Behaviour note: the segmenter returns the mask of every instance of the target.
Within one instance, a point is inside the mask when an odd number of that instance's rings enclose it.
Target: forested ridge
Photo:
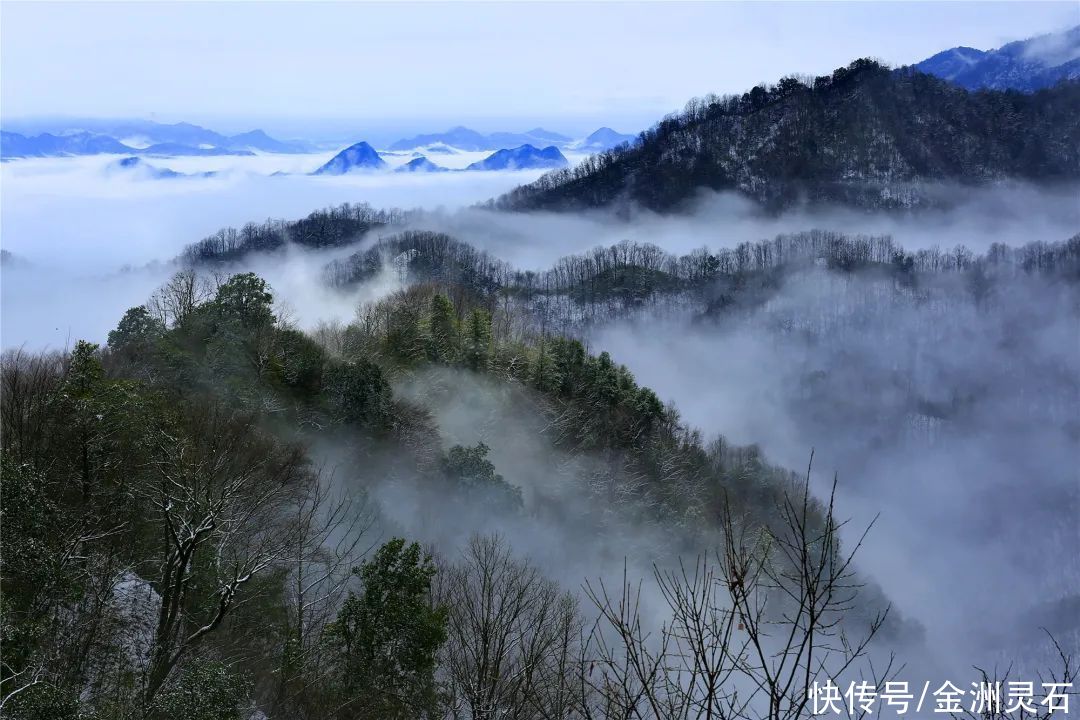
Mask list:
[[[251,254],[279,251],[290,245],[311,249],[332,248],[350,244],[370,230],[403,224],[413,213],[396,209],[373,209],[368,204],[345,204],[311,212],[307,217],[291,221],[270,219],[262,223],[249,222],[240,228],[224,228],[209,236],[186,247],[179,259],[185,263],[194,265],[238,260]]]
[[[915,298],[931,299],[942,277],[958,277],[975,297],[989,297],[997,281],[1025,275],[1051,280],[1080,280],[1080,234],[1058,242],[1032,242],[1017,248],[994,242],[985,253],[977,253],[962,245],[907,251],[887,235],[850,235],[833,231],[817,230],[777,235],[773,239],[741,243],[733,248],[701,248],[679,256],[651,244],[626,242],[559,259],[551,268],[540,272],[520,270],[443,232],[408,231],[380,238],[364,250],[326,264],[323,279],[332,286],[344,288],[373,280],[386,272],[404,283],[434,283],[458,301],[482,304],[492,312],[515,305],[516,311],[505,310],[504,317],[525,324],[517,332],[578,332],[584,322],[606,321],[650,308],[672,305],[692,308],[704,316],[716,316],[728,310],[764,303],[781,289],[785,277],[811,269],[823,269],[841,276],[857,276],[867,271],[888,280]]]
[[[331,287],[346,288],[387,276],[406,284],[434,282],[457,301],[481,304],[493,311],[496,301],[550,303],[558,314],[557,297],[572,302],[561,307],[564,314],[578,307],[591,316],[607,308],[630,309],[687,293],[719,309],[731,300],[732,292],[762,281],[773,282],[785,274],[813,266],[851,273],[874,268],[915,289],[918,275],[959,274],[976,286],[988,279],[1026,274],[1072,279],[1080,276],[1080,235],[1056,242],[1034,241],[1016,248],[995,242],[982,254],[961,245],[907,250],[887,235],[855,235],[820,229],[785,234],[728,248],[701,248],[678,256],[649,243],[625,241],[561,259],[543,271],[522,270],[449,234],[427,230],[403,229],[423,215],[419,211],[375,210],[366,205],[345,204],[316,211],[297,221],[274,220],[221,230],[187,247],[178,259],[194,269],[227,267],[259,253],[271,253],[291,247],[307,250],[361,246],[360,250],[325,264],[322,280]],[[518,314],[523,318],[544,317],[535,307]],[[379,232],[377,239],[369,240],[369,231]],[[555,318],[565,326],[570,316]]]
[[[832,505],[810,499],[800,474],[769,465],[756,449],[704,438],[607,353],[593,354],[573,334],[591,318],[689,299],[705,318],[760,305],[797,273],[869,274],[914,302],[939,303],[958,293],[981,302],[1008,302],[996,288],[1014,277],[1071,285],[1079,278],[1080,238],[1008,248],[906,251],[889,238],[814,231],[676,257],[651,245],[624,243],[564,259],[543,273],[522,272],[444,234],[409,230],[327,267],[325,279],[342,286],[397,272],[406,289],[360,308],[354,322],[303,333],[276,316],[272,288],[251,272],[208,278],[188,269],[122,318],[104,348],[80,341],[70,352],[39,355],[10,351],[3,359],[3,696],[5,716],[16,718],[246,718],[255,708],[273,718],[514,717],[692,717],[705,706],[741,717],[796,718],[806,715],[806,667],[842,669],[862,660],[872,638],[919,636],[851,566],[852,548],[840,547]],[[429,521],[497,519],[657,538],[655,581],[670,618],[658,649],[639,615],[631,575],[615,587],[586,576],[563,588],[513,549],[513,539],[478,532],[464,547],[440,549],[374,531],[393,527],[369,494],[415,492]],[[552,461],[542,482],[521,484],[521,467],[495,465],[491,446],[450,443],[426,397],[448,385],[514,408],[501,422],[534,423]],[[750,678],[768,710],[737,702],[714,677]],[[796,643],[774,649],[770,627],[790,616]],[[792,600],[760,604],[756,588],[778,585]],[[674,662],[705,684],[667,672]],[[709,546],[718,548],[714,559],[691,556]],[[690,566],[666,570],[685,551]],[[732,652],[702,655],[701,643]],[[338,469],[321,466],[328,446]]]
[[[269,287],[254,274],[239,274],[212,283],[183,271],[146,304],[126,312],[104,348],[81,341],[68,353],[7,353],[3,362],[4,713],[12,718],[245,718],[254,706],[274,717],[486,717],[492,704],[522,717],[607,716],[603,707],[631,701],[586,671],[617,659],[590,645],[579,602],[511,552],[506,540],[478,535],[459,553],[438,554],[397,538],[372,546],[374,516],[359,494],[338,496],[310,458],[311,443],[334,442],[349,472],[374,487],[386,476],[405,476],[428,492],[450,516],[478,507],[496,515],[540,518],[566,509],[538,487],[527,496],[491,464],[484,444],[445,448],[431,414],[398,396],[392,385],[428,368],[484,376],[519,387],[530,411],[546,419],[550,447],[595,463],[588,479],[578,477],[577,523],[632,522],[650,526],[678,543],[714,536],[714,517],[753,535],[776,523],[776,537],[784,535],[784,494],[799,486],[794,475],[764,463],[755,450],[716,441],[708,445],[606,353],[591,356],[579,341],[553,337],[530,343],[498,334],[485,307],[454,304],[431,283],[417,286],[367,308],[352,326],[321,331],[319,341],[276,320]],[[804,535],[831,524],[828,508],[810,502],[792,517]],[[516,605],[477,610],[488,592],[521,596]],[[495,666],[477,665],[480,652],[508,652]]]
[[[786,77],[773,86],[760,85],[743,94],[690,100],[683,112],[669,116],[628,144],[594,156],[575,167],[553,171],[488,203],[494,208],[514,210],[562,210],[635,205],[658,211],[675,211],[702,190],[737,191],[773,211],[801,203],[829,202],[868,208],[908,208],[948,203],[949,194],[936,192],[935,183],[981,184],[1009,178],[1043,182],[1074,180],[1080,176],[1080,83],[1068,82],[1030,94],[1012,91],[969,91],[909,67],[894,71],[865,58],[825,76],[811,78]]]

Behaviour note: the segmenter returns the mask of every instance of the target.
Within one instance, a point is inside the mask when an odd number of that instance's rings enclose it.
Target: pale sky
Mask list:
[[[3,2],[0,6],[0,110],[5,118],[48,115],[152,118],[164,121],[257,118],[386,121],[405,118],[433,129],[453,120],[508,124],[556,119],[610,118],[613,126],[640,124],[682,107],[688,98],[712,92],[740,92],[761,81],[772,82],[789,73],[822,74],[861,56],[874,56],[892,64],[913,63],[950,46],[996,47],[1006,42],[1080,24],[1080,2],[1067,2],[632,3],[302,3],[268,2],[113,3]]]

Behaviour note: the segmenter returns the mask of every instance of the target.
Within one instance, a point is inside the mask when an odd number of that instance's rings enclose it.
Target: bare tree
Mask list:
[[[675,571],[654,567],[653,580],[665,620],[655,624],[642,617],[642,582],[632,583],[625,573],[619,593],[614,596],[602,582],[586,582],[586,594],[600,614],[584,646],[595,657],[582,677],[583,692],[589,701],[582,710],[589,717],[658,718],[702,718],[790,720],[806,716],[812,690],[820,680],[834,681],[854,668],[885,621],[888,608],[875,616],[856,634],[853,620],[844,617],[854,606],[860,585],[851,566],[862,539],[847,554],[841,551],[838,532],[844,524],[835,520],[832,493],[822,509],[809,496],[809,471],[796,496],[786,495],[776,527],[739,527],[729,510],[725,514],[722,546],[711,558],[699,557],[690,569],[682,562]],[[874,678],[882,680],[893,675],[891,660]]]
[[[168,282],[154,293],[147,304],[147,309],[167,326],[181,323],[197,306],[206,301],[212,296],[214,288],[212,283],[192,269],[186,269],[176,273]]]
[[[47,468],[52,457],[49,446],[54,418],[50,404],[53,394],[63,378],[67,357],[62,353],[32,354],[20,349],[5,351],[0,361],[0,436],[5,451],[16,457],[33,461],[38,466]]]
[[[374,543],[362,545],[375,523],[375,515],[363,499],[355,501],[348,497],[334,497],[331,482],[315,481],[308,493],[296,501],[294,512],[295,533],[282,563],[288,566],[290,583],[285,600],[291,631],[286,640],[285,655],[279,674],[274,705],[279,708],[289,708],[308,691],[326,680],[326,670],[323,654],[326,648],[322,632],[334,619],[359,559],[370,551]]]
[[[974,702],[957,713],[950,713],[955,720],[1049,720],[1053,717],[1066,716],[1071,708],[1070,699],[1074,702],[1080,693],[1076,687],[1077,670],[1074,658],[1063,649],[1057,639],[1048,631],[1044,629],[1057,656],[1058,665],[1053,669],[1038,673],[1036,682],[1029,676],[1019,682],[1021,692],[1010,699],[1009,691],[1013,686],[1011,666],[1003,671],[989,671],[975,666],[980,678]]]
[[[461,562],[439,572],[439,600],[449,606],[448,633],[442,660],[448,689],[450,717],[489,720],[495,718],[566,718],[577,704],[578,647],[581,625],[575,600],[527,562],[516,560],[507,546],[497,537],[473,537]]]

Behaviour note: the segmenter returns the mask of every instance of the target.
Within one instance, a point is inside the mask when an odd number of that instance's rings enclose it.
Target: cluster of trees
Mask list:
[[[979,299],[990,294],[995,283],[1026,274],[1071,280],[1080,279],[1080,234],[1062,242],[1033,242],[1017,248],[995,243],[981,255],[960,244],[948,251],[935,247],[908,252],[889,236],[850,235],[825,230],[811,230],[715,250],[703,248],[678,256],[647,243],[624,242],[563,258],[543,272],[521,271],[444,233],[410,231],[384,238],[367,250],[327,265],[325,280],[337,288],[374,279],[379,273],[396,272],[403,284],[432,284],[451,297],[455,305],[479,305],[494,315],[496,326],[507,327],[517,322],[518,335],[545,335],[553,332],[572,333],[583,323],[601,317],[608,318],[662,302],[691,303],[702,312],[718,312],[735,305],[756,305],[774,294],[787,274],[818,266],[840,273],[872,272],[894,281],[898,291],[924,294],[943,278],[957,276]]]
[[[339,348],[345,356],[369,357],[396,372],[434,363],[516,381],[541,393],[549,407],[551,436],[557,446],[568,445],[583,451],[609,449],[631,454],[657,452],[684,447],[693,433],[679,425],[675,412],[666,409],[652,391],[638,385],[627,368],[614,362],[608,354],[590,355],[580,341],[556,336],[526,341],[494,326],[492,314],[482,306],[456,306],[434,283],[412,287],[385,300],[361,308],[356,322],[346,328],[324,329],[322,341]],[[674,475],[657,479],[658,483],[678,483]],[[673,498],[680,493],[673,486],[664,492]]]
[[[1071,180],[1080,176],[1080,126],[1073,111],[1080,99],[1080,83],[1068,82],[1033,94],[993,91],[972,92],[909,68],[894,71],[865,58],[817,79],[786,77],[774,86],[758,86],[741,95],[690,100],[683,112],[666,118],[642,134],[635,143],[602,153],[576,167],[553,171],[490,202],[493,207],[510,210],[591,208],[631,202],[658,211],[672,210],[704,189],[738,191],[772,209],[803,201],[830,201],[869,207],[909,207],[935,201],[923,184],[935,181],[980,182],[1008,176],[1038,181]]]
[[[304,218],[295,221],[269,220],[261,224],[249,223],[239,229],[225,228],[185,248],[180,259],[187,264],[196,265],[237,260],[251,253],[277,251],[290,243],[307,248],[337,247],[351,243],[370,230],[404,223],[409,216],[408,212],[396,209],[374,209],[365,203],[355,204],[346,203],[339,206],[316,211]]]
[[[343,287],[372,280],[382,273],[392,272],[402,284],[437,283],[457,302],[483,303],[512,282],[513,270],[510,265],[446,234],[428,231],[407,231],[381,238],[369,248],[328,264],[324,270],[324,280],[333,287]]]
[[[345,288],[390,274],[403,285],[427,283],[436,285],[458,305],[480,305],[495,314],[500,307],[523,303],[531,306],[516,311],[528,332],[571,332],[576,325],[595,317],[613,315],[664,299],[689,297],[709,310],[728,307],[736,295],[767,297],[783,274],[815,264],[839,271],[882,270],[912,289],[921,277],[958,273],[965,275],[974,291],[984,291],[993,280],[1031,273],[1073,279],[1080,277],[1080,235],[1061,242],[1036,241],[1017,248],[995,243],[981,255],[962,245],[946,250],[935,247],[909,252],[886,236],[853,235],[823,230],[805,231],[713,250],[704,247],[678,257],[648,243],[624,242],[563,258],[543,272],[522,271],[445,233],[410,230],[383,237],[364,250],[326,264],[322,279],[332,287]],[[236,260],[252,252],[275,250],[292,241],[307,247],[347,246],[371,228],[404,224],[412,214],[396,210],[376,211],[365,205],[345,205],[316,212],[296,222],[270,221],[262,225],[248,224],[238,231],[229,227],[186,249],[183,258],[192,268],[219,261]],[[153,299],[152,309],[164,322],[206,297],[207,288],[195,288],[195,274],[187,274],[189,285],[178,297]]]

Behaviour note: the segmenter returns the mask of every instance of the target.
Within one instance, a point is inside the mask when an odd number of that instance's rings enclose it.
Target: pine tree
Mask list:
[[[431,303],[430,335],[428,356],[431,361],[447,364],[452,364],[458,361],[460,354],[460,332],[455,310],[453,304],[447,296],[441,293],[433,295]]]
[[[470,368],[477,371],[488,371],[490,364],[493,338],[490,312],[477,308],[472,311],[466,321],[465,356],[466,365]]]

